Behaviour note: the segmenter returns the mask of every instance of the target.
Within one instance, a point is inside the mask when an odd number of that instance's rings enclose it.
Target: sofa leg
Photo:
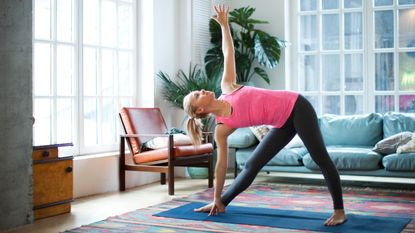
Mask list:
[[[165,185],[166,183],[166,173],[160,173],[160,181],[161,185]]]
[[[238,174],[238,165],[236,161],[236,160],[235,158],[234,171],[234,178],[236,178]]]

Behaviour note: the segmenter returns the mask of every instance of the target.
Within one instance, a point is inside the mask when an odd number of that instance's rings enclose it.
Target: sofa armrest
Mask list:
[[[254,145],[258,143],[257,139],[248,126],[247,128],[239,128],[234,131],[228,138],[228,147],[233,148],[246,148]]]

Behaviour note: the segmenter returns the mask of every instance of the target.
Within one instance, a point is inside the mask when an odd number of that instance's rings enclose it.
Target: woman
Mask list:
[[[249,187],[260,170],[275,155],[298,133],[312,157],[321,169],[333,200],[334,210],[332,216],[325,221],[325,225],[331,226],[341,224],[346,221],[346,217],[343,206],[342,191],[339,175],[337,170],[330,158],[325,147],[319,128],[316,114],[310,103],[303,97],[296,92],[270,90],[238,85],[236,81],[236,74],[233,42],[228,22],[228,15],[229,9],[222,6],[214,6],[217,15],[213,17],[216,22],[220,24],[222,33],[222,50],[224,57],[224,71],[221,83],[222,94],[217,100],[213,92],[203,90],[199,91],[193,91],[184,98],[184,108],[189,117],[187,129],[194,143],[200,145],[201,137],[201,122],[199,118],[203,118],[210,114],[216,115],[217,125],[215,129],[215,139],[218,149],[218,157],[216,162],[214,199],[212,203],[194,210],[198,212],[209,212],[209,216],[225,212],[225,207],[240,193]],[[236,128],[263,124],[274,126],[256,148],[240,174],[226,191],[222,193],[226,174],[228,149],[227,138]]]

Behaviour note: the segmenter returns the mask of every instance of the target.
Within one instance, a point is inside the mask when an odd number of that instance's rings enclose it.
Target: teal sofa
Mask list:
[[[398,177],[415,178],[415,153],[391,154],[380,154],[372,150],[376,143],[395,134],[405,131],[415,132],[415,114],[409,113],[403,113],[389,112],[384,114],[374,113],[362,115],[343,116],[333,115],[325,115],[319,118],[319,125],[329,154],[341,175],[355,175],[389,177]],[[320,173],[319,168],[312,159],[306,148],[301,146],[292,148],[284,148],[261,170],[268,172]],[[237,171],[242,169],[259,142],[249,128],[239,128],[228,139],[228,143],[229,147],[235,149],[235,177]]]

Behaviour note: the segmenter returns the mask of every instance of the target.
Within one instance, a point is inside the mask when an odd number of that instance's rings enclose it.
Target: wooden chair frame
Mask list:
[[[119,190],[124,191],[126,187],[125,182],[125,171],[159,172],[161,177],[160,181],[162,185],[166,184],[166,173],[168,180],[168,191],[169,195],[174,195],[174,167],[206,167],[208,170],[208,186],[209,188],[213,187],[213,153],[190,156],[179,157],[175,157],[174,152],[173,134],[122,134],[120,137],[120,145],[119,168]],[[125,142],[126,140],[131,152],[133,151],[130,144],[126,139],[130,138],[139,137],[139,136],[146,137],[168,137],[168,159],[158,161],[136,164],[133,159],[134,164],[126,164],[125,157]],[[208,133],[207,139],[211,138],[211,133]]]

